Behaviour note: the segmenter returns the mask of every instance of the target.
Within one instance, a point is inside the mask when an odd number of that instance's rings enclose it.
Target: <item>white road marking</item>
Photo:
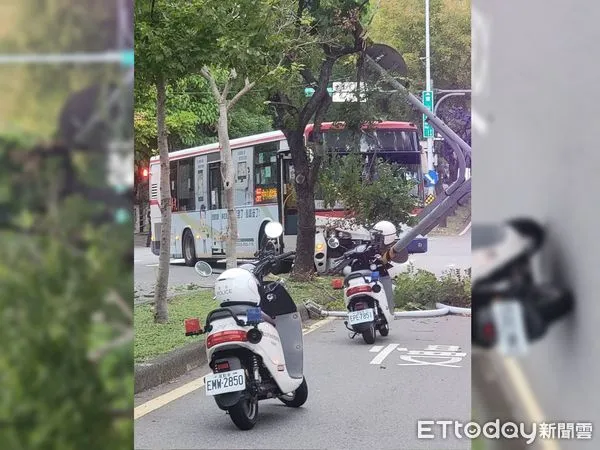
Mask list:
[[[134,420],[136,420],[151,412],[156,410],[175,400],[176,400],[201,388],[204,386],[204,377],[211,374],[213,372],[210,372],[194,380],[142,404],[134,408]],[[334,320],[336,318],[329,317],[315,323],[306,329],[303,333],[305,335],[313,331]]]
[[[150,265],[146,265],[146,267],[157,267],[160,265],[158,264],[148,264]]]
[[[382,346],[374,346],[368,351],[373,352],[375,352],[376,353],[381,351],[384,347]]]
[[[376,355],[370,363],[371,364],[381,364],[387,356],[399,346],[399,344],[389,344],[380,352]]]
[[[464,230],[459,233],[459,236],[463,236],[471,227],[471,222],[469,222],[469,223],[465,228]]]

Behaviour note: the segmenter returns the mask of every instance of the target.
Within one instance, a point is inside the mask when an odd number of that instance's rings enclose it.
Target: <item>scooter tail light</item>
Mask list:
[[[229,342],[247,342],[247,335],[246,331],[242,330],[231,330],[225,331],[217,332],[209,336],[206,341],[206,347],[210,348],[216,345]]]
[[[482,330],[483,337],[486,341],[490,343],[494,341],[496,336],[496,332],[494,324],[492,322],[488,322],[483,325]]]
[[[363,293],[372,292],[372,290],[371,286],[367,285],[360,285],[362,286],[357,286],[349,288],[346,292],[346,296],[351,296],[359,293]]]

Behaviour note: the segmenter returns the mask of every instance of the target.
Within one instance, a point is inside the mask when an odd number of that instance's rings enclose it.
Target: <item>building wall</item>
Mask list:
[[[516,216],[535,217],[548,226],[550,246],[540,263],[540,274],[549,278],[561,279],[574,289],[578,309],[572,317],[553,326],[544,339],[534,345],[530,355],[521,362],[544,415],[553,421],[596,422],[595,435],[600,435],[600,175],[600,87],[598,54],[600,3],[580,0],[542,0],[493,2],[474,0],[473,7],[474,33],[473,157],[475,169],[472,202],[474,220],[495,222]],[[562,448],[599,448],[600,436],[593,440],[565,443]],[[488,31],[489,51],[482,50]],[[558,265],[551,262],[553,254],[560,261]]]

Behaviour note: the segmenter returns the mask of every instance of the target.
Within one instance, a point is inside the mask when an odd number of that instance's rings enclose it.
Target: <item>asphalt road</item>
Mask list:
[[[458,268],[463,269],[471,266],[471,235],[469,231],[462,236],[438,236],[430,237],[428,241],[428,253],[411,255],[409,260],[418,268],[422,268],[441,275],[444,270],[451,268]],[[134,267],[136,298],[136,304],[151,300],[150,296],[154,288],[158,264],[158,256],[152,254],[148,247],[136,247],[134,253]],[[193,283],[202,286],[212,286],[217,275],[209,278],[202,278],[191,268],[184,265],[182,260],[172,260],[169,278],[170,293],[174,293],[178,287],[182,287]],[[214,265],[213,268],[216,274],[223,270],[224,265]]]
[[[470,318],[452,316],[430,319],[401,319],[393,322],[389,337],[378,336],[374,346],[365,344],[360,335],[351,341],[341,320],[328,321],[305,337],[305,374],[309,389],[309,400],[299,409],[286,408],[277,400],[266,400],[259,403],[259,420],[253,431],[239,431],[225,413],[218,409],[213,400],[205,395],[203,386],[172,401],[161,401],[156,398],[176,387],[191,386],[209,372],[207,366],[197,370],[178,382],[139,394],[136,398],[136,412],[153,399],[162,403],[160,407],[137,419],[135,423],[135,449],[354,449],[471,449],[467,439],[458,440],[451,435],[443,440],[439,431],[436,439],[417,439],[417,420],[459,420],[466,424],[471,418],[471,381]],[[424,356],[408,352],[428,349],[437,351],[448,350],[456,353],[456,358]]]

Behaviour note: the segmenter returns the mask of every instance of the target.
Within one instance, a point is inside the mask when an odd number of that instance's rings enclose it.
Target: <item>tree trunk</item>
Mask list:
[[[298,212],[298,231],[295,261],[292,275],[293,279],[301,281],[310,279],[314,272],[315,225],[316,227],[315,213],[314,190],[314,183],[313,179],[310,175],[310,164],[306,152],[303,133],[299,131],[291,131],[288,137],[288,143],[290,148],[295,174],[294,186],[296,191],[296,196]]]
[[[225,198],[225,203],[228,214],[228,228],[226,242],[226,269],[237,267],[236,245],[238,236],[237,219],[235,208],[234,190],[235,184],[235,174],[229,140],[228,127],[228,115],[227,100],[225,99],[219,105],[218,133],[221,152],[221,172],[223,183]]]
[[[168,322],[167,296],[169,276],[169,272],[171,235],[171,201],[170,178],[170,170],[166,123],[166,85],[164,79],[160,78],[156,83],[157,91],[157,126],[161,173],[160,178],[160,189],[161,229],[159,263],[154,302],[155,304],[155,322],[160,323],[164,323]]]

